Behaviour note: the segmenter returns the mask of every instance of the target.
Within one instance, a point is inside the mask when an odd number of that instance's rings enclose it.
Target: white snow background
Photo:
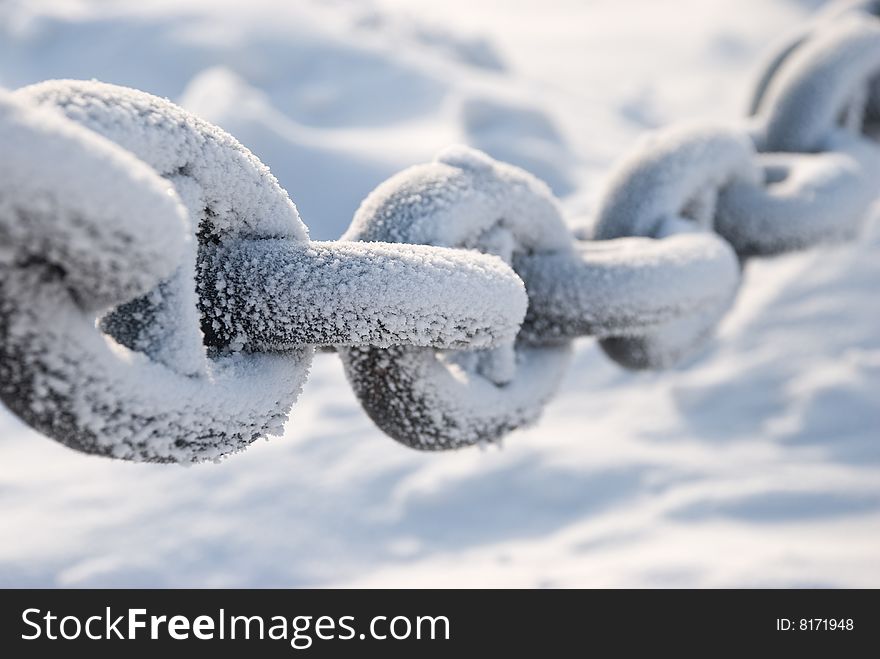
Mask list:
[[[582,340],[562,389],[537,427],[508,436],[503,448],[427,455],[402,447],[379,432],[361,410],[334,355],[319,355],[283,438],[260,443],[222,463],[190,467],[132,464],[80,455],[30,430],[3,409],[0,419],[0,586],[880,586],[880,313],[878,305],[880,227],[875,219],[857,244],[749,263],[740,298],[710,346],[691,362],[669,372],[633,374],[617,367],[588,340]],[[762,57],[775,39],[805,20],[818,3],[789,0],[518,0],[397,0],[272,3],[262,0],[158,0],[148,3],[4,0],[0,4],[0,86],[11,88],[49,78],[95,78],[164,95],[228,130],[271,167],[298,206],[315,239],[336,238],[343,232],[360,200],[377,184],[404,166],[426,161],[449,142],[466,142],[542,176],[561,197],[570,224],[588,219],[606,172],[645,130],[681,120],[735,120],[743,113]]]

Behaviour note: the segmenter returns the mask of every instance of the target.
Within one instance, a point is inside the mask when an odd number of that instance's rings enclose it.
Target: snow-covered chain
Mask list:
[[[55,81],[0,95],[0,238],[0,395],[7,406],[33,427],[81,451],[134,460],[187,462],[212,459],[243,448],[260,436],[279,434],[306,378],[315,344],[408,344],[439,347],[486,346],[513,339],[528,303],[522,281],[497,257],[433,247],[311,242],[294,206],[264,165],[229,135],[164,100],[136,91],[93,82]]]
[[[548,187],[529,173],[466,147],[450,147],[429,164],[412,167],[387,180],[365,199],[341,241],[311,242],[295,207],[266,167],[231,136],[169,102],[142,92],[95,82],[49,81],[0,96],[0,399],[26,423],[74,449],[124,459],[165,462],[207,461],[242,449],[259,437],[279,434],[307,376],[315,346],[336,349],[364,409],[384,432],[415,449],[442,450],[495,440],[536,420],[565,373],[573,338],[594,335],[611,358],[628,368],[662,368],[678,362],[701,347],[735,298],[745,260],[855,237],[877,195],[872,178],[880,163],[880,2],[836,2],[771,59],[757,86],[746,126],[678,126],[648,136],[619,162],[606,185],[589,239],[574,240]]]

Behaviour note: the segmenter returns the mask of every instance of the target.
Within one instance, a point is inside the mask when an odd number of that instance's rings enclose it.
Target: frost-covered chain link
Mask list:
[[[409,344],[444,347],[484,346],[511,338],[525,313],[526,299],[521,280],[498,258],[429,247],[312,242],[292,203],[265,166],[227,134],[162,99],[141,92],[98,83],[63,81],[45,83],[0,96],[0,301],[0,399],[34,428],[78,450],[132,460],[185,462],[211,459],[241,449],[262,435],[278,434],[306,378],[315,344]]]
[[[386,350],[368,346],[340,350],[349,380],[370,418],[390,436],[410,446],[428,450],[448,449],[496,439],[512,430],[535,421],[548,400],[554,394],[569,359],[569,341],[563,340],[546,345],[528,345],[513,338],[490,351],[437,351],[433,349],[401,346]],[[496,254],[509,264],[520,254],[573,255],[573,244],[548,186],[521,169],[495,161],[480,152],[462,147],[446,150],[433,163],[416,166],[397,174],[374,190],[360,206],[344,240],[431,244]]]
[[[93,82],[55,81],[0,96],[0,400],[34,428],[80,451],[134,460],[188,462],[217,458],[281,430],[306,378],[314,346],[337,349],[363,408],[384,432],[411,447],[436,451],[495,440],[538,419],[569,365],[572,339],[593,335],[611,358],[629,369],[660,368],[676,364],[702,347],[735,298],[747,258],[778,254],[854,237],[877,196],[874,184],[880,153],[875,141],[880,113],[880,3],[876,2],[837,3],[784,45],[758,82],[747,126],[678,126],[647,136],[616,165],[602,194],[589,241],[572,238],[548,187],[529,173],[466,147],[455,147],[386,181],[365,199],[342,241],[312,242],[290,199],[262,163],[232,137],[167,101],[137,91]]]

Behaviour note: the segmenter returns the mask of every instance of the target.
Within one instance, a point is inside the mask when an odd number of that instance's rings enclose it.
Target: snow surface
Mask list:
[[[880,227],[873,219],[855,244],[748,262],[735,305],[706,349],[685,365],[659,374],[621,370],[589,340],[576,341],[573,363],[538,425],[507,437],[504,448],[423,454],[398,446],[375,428],[359,406],[334,355],[319,355],[283,438],[256,445],[222,464],[184,468],[129,464],[80,455],[28,429],[11,414],[0,414],[0,584],[11,585],[733,586],[880,586],[880,339],[876,295]],[[53,77],[97,78],[170,97],[229,131],[267,163],[296,203],[314,239],[341,236],[359,203],[379,182],[454,142],[467,142],[544,177],[563,198],[563,214],[572,226],[586,228],[611,167],[647,129],[681,120],[733,120],[744,114],[764,48],[806,19],[815,2],[747,0],[636,2],[524,1],[514,11],[504,0],[387,0],[377,3],[234,3],[223,0],[158,0],[141,7],[93,1],[11,2],[0,4],[0,83],[9,89]]]

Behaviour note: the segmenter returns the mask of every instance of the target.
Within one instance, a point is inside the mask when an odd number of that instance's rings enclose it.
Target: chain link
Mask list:
[[[437,450],[496,440],[511,430],[535,421],[556,389],[570,358],[569,341],[558,341],[551,345],[527,345],[512,339],[489,351],[444,352],[402,346],[386,351],[372,347],[340,350],[348,378],[367,413],[388,435],[414,448]],[[343,239],[420,243],[475,250],[498,255],[508,263],[519,253],[574,257],[572,241],[548,186],[521,169],[494,161],[483,153],[455,147],[439,155],[435,162],[407,169],[382,184],[365,199]]]
[[[665,368],[699,351],[736,297],[746,260],[854,238],[877,197],[872,181],[880,162],[876,140],[880,118],[880,2],[837,2],[782,45],[757,83],[748,121],[739,127],[679,126],[647,136],[615,168],[601,198],[590,239],[574,240],[548,187],[527,172],[464,146],[446,149],[434,162],[410,168],[383,183],[365,199],[341,241],[312,242],[294,206],[267,168],[229,135],[167,101],[137,91],[93,82],[53,81],[0,95],[0,400],[38,431],[80,451],[130,460],[177,462],[207,461],[244,448],[257,438],[280,433],[306,379],[314,348],[337,350],[364,410],[385,433],[414,449],[441,450],[492,441],[537,420],[568,367],[574,338],[596,336],[606,354],[627,369]]]

